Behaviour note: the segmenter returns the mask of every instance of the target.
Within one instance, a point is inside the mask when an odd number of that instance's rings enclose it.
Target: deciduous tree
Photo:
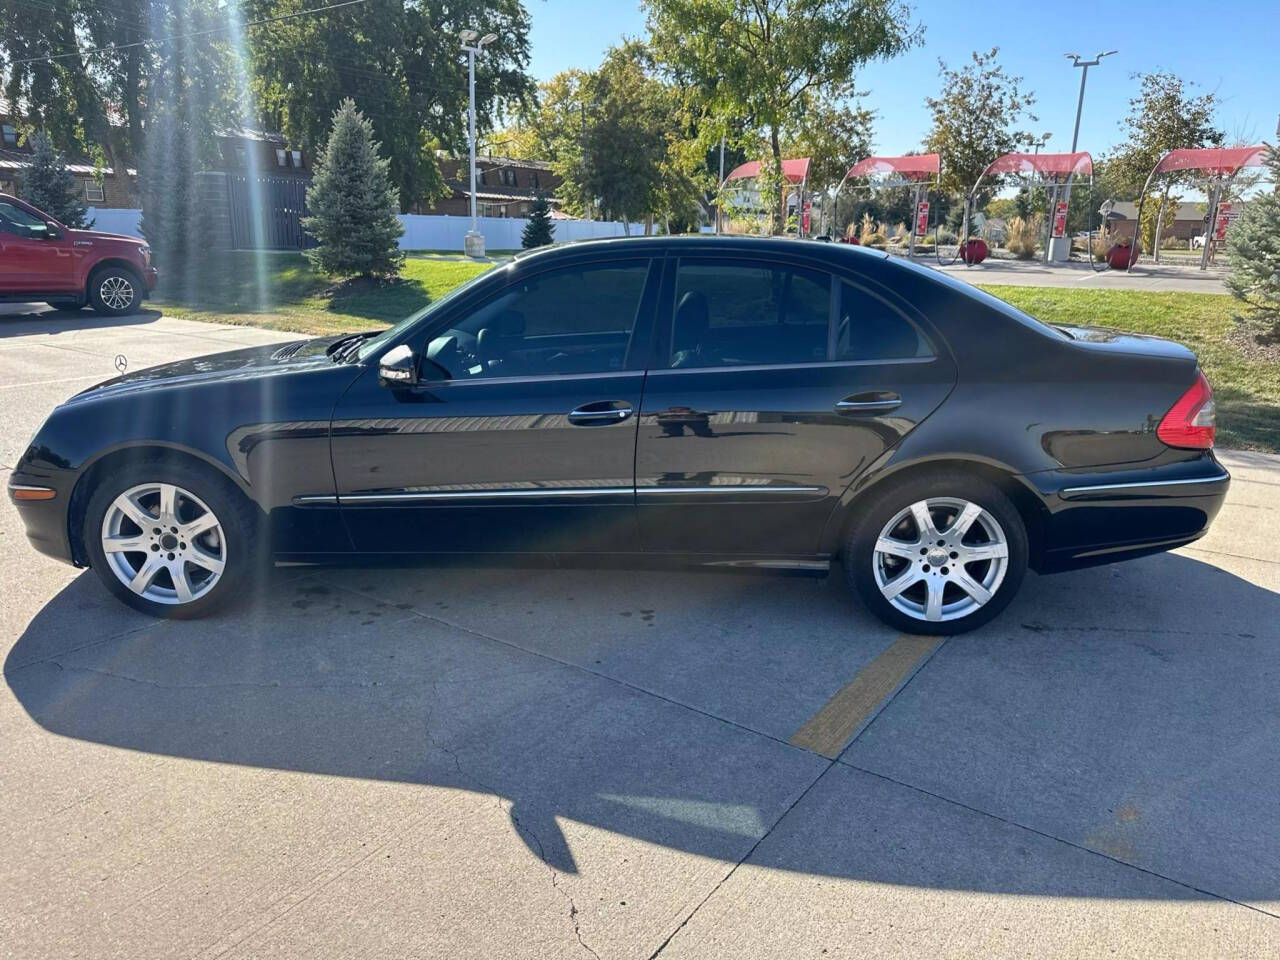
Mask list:
[[[719,139],[718,125],[742,124],[759,143],[768,169],[762,179],[763,190],[776,198],[770,213],[775,231],[782,223],[779,185],[784,142],[788,121],[806,97],[821,102],[835,102],[852,92],[856,70],[869,61],[896,56],[920,40],[922,29],[912,24],[907,6],[893,0],[656,0],[645,0],[652,47],[659,61],[676,77],[704,121],[705,132]]]
[[[994,47],[985,53],[973,52],[969,63],[958,69],[953,69],[939,59],[941,89],[938,97],[926,97],[925,102],[933,117],[931,129],[925,140],[926,151],[940,153],[942,166],[941,188],[943,192],[960,197],[967,196],[987,166],[1000,155],[1032,145],[1036,140],[1034,135],[1020,128],[1025,119],[1036,120],[1029,112],[1035,101],[1033,94],[1023,90],[1022,78],[1008,74],[997,60],[999,48]],[[985,182],[977,200],[979,207],[984,206],[999,184],[993,180]]]

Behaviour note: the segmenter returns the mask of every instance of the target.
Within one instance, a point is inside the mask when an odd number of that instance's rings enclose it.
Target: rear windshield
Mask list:
[[[1070,336],[1058,328],[1028,314],[1005,301],[947,273],[899,258],[898,262],[905,268],[915,271],[933,281],[977,300],[986,306],[1026,326],[1060,340],[1071,340]]]

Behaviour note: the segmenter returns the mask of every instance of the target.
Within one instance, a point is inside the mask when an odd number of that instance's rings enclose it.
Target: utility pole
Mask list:
[[[480,37],[475,30],[463,30],[458,34],[463,43],[462,49],[468,53],[469,81],[469,149],[470,203],[471,229],[466,235],[464,243],[464,253],[468,256],[482,259],[485,255],[484,235],[478,229],[476,189],[476,136],[475,57],[482,52],[484,47],[498,39],[498,35],[492,32]]]

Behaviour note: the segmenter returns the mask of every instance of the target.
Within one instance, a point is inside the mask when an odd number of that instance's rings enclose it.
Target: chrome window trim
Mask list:
[[[433,388],[493,384],[529,382],[558,382],[634,376],[642,377],[646,374],[644,369],[621,369],[619,370],[594,373],[569,374],[530,375],[503,377],[477,377],[473,379],[457,379],[422,381],[417,385],[421,388]]]
[[[730,364],[691,368],[652,368],[647,371],[648,376],[674,375],[717,372],[747,372],[794,369],[836,368],[928,363],[937,361],[937,354],[925,357],[915,357],[884,360],[861,360],[819,361],[799,363],[734,365]]]
[[[1077,495],[1109,491],[1156,487],[1213,484],[1223,483],[1231,478],[1227,472],[1215,477],[1128,482],[1113,484],[1104,484],[1062,488],[1059,492],[1059,497],[1070,498]]]

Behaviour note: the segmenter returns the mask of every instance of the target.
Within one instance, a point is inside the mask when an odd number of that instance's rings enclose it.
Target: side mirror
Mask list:
[[[378,375],[380,383],[384,386],[395,388],[412,387],[417,381],[417,356],[407,344],[402,344],[385,353],[379,361]]]
[[[54,241],[62,239],[62,234],[57,227],[52,224],[46,223],[45,239],[47,240]]]

